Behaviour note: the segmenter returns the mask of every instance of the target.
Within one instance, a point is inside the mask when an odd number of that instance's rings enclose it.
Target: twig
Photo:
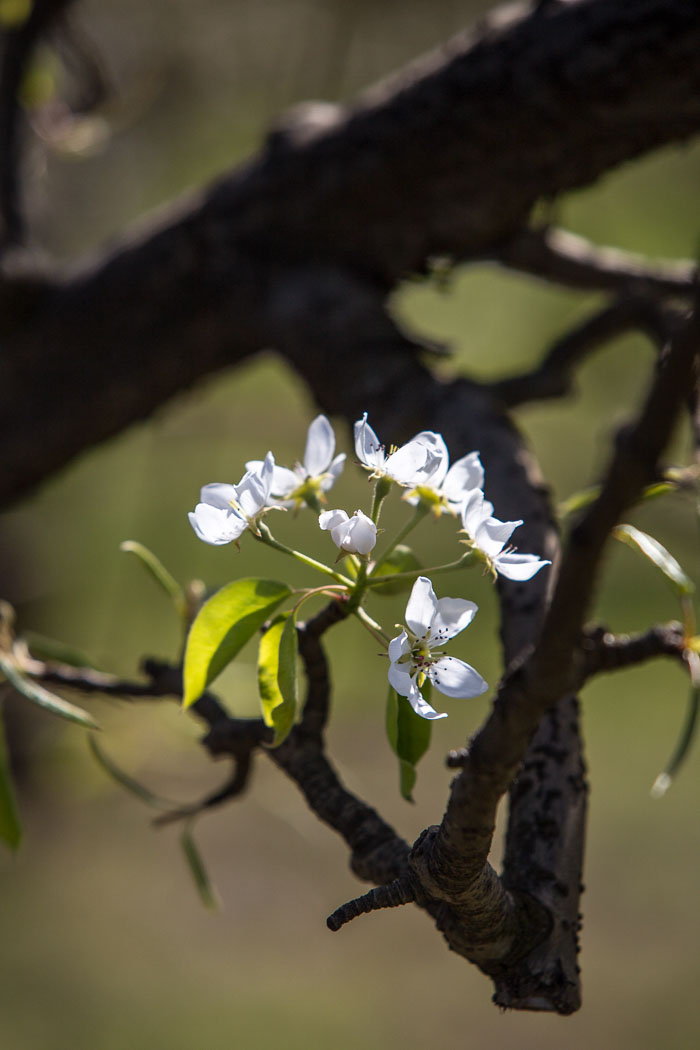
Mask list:
[[[548,227],[543,229],[525,229],[502,245],[495,257],[503,265],[552,282],[583,290],[595,290],[651,296],[688,296],[692,294],[697,275],[697,265],[690,260],[651,260],[641,255],[611,247],[595,245],[583,238],[565,230]]]
[[[582,683],[597,674],[624,669],[661,656],[668,656],[682,662],[685,643],[684,628],[678,621],[661,625],[656,625],[644,632],[628,635],[613,634],[603,627],[590,628],[584,634],[582,642],[582,651],[584,658],[582,673]]]
[[[557,340],[540,364],[530,372],[495,382],[489,387],[504,406],[513,407],[530,401],[558,398],[570,391],[574,371],[589,355],[599,349],[601,345],[632,329],[641,330],[657,344],[665,342],[673,328],[678,322],[678,315],[662,307],[652,298],[636,295],[620,298],[608,305]]]
[[[415,901],[415,896],[412,884],[407,878],[399,878],[386,885],[375,887],[363,895],[348,902],[337,909],[327,918],[327,926],[331,931],[336,932],[344,925],[363,914],[367,914],[374,911],[401,906]]]

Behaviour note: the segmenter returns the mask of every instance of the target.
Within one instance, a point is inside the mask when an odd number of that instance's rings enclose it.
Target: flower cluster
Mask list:
[[[436,520],[446,514],[461,521],[467,553],[452,565],[437,569],[460,569],[474,562],[483,562],[492,574],[516,581],[527,581],[549,562],[534,554],[518,553],[508,542],[522,521],[499,521],[484,494],[484,470],[477,451],[470,452],[450,465],[448,449],[441,434],[423,430],[402,446],[387,449],[379,440],[365,414],[354,425],[355,457],[377,482],[371,516],[358,509],[351,515],[341,508],[320,511],[327,494],[344,469],[345,454],[335,455],[336,442],[332,426],[324,415],[317,416],[309,426],[303,459],[291,468],[278,466],[271,451],[261,460],[248,461],[246,472],[237,484],[212,483],[202,488],[200,502],[188,517],[199,538],[215,546],[237,541],[247,529],[258,539],[335,578],[335,589],[346,590],[350,608],[387,647],[389,683],[398,694],[407,698],[414,711],[426,720],[446,717],[432,708],[421,691],[427,681],[447,697],[477,697],[487,689],[487,683],[471,665],[443,653],[442,646],[469,625],[478,607],[464,598],[437,598],[430,579],[420,573],[414,555],[408,572],[397,571],[396,563],[386,576],[392,553],[400,553],[399,541],[430,511]],[[350,555],[351,572],[349,576],[278,543],[260,521],[270,509],[298,509],[305,505],[317,511],[320,530],[327,531],[338,550],[338,561]],[[412,586],[400,635],[390,639],[362,608],[365,597],[388,580]],[[377,542],[380,506],[394,484],[403,490],[403,500],[417,510],[412,521],[373,563],[369,558]]]

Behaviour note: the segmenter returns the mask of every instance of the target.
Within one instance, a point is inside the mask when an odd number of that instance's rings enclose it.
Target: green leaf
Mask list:
[[[415,766],[428,749],[430,743],[432,727],[430,720],[421,717],[415,713],[407,698],[398,695],[391,687],[388,692],[386,714],[386,728],[389,742],[399,761],[400,794],[408,801],[413,801],[412,793],[417,777]],[[426,681],[422,689],[424,697],[429,701],[430,683]]]
[[[93,661],[85,655],[67,644],[55,639],[45,636],[33,631],[24,631],[22,637],[34,658],[62,663],[72,667],[98,669]]]
[[[673,556],[656,539],[628,524],[622,524],[615,527],[612,531],[613,537],[630,546],[637,549],[655,565],[669,580],[677,594],[682,597],[692,595],[695,589],[693,583]]]
[[[188,866],[202,903],[206,907],[212,910],[217,909],[219,905],[218,896],[210,880],[198,849],[194,841],[190,828],[189,823],[184,829],[180,837],[180,841]]]
[[[101,767],[113,780],[130,793],[151,807],[167,810],[171,809],[178,804],[158,796],[119,767],[113,761],[99,745],[95,736],[91,734],[88,738],[89,746],[93,756]]]
[[[15,851],[20,846],[22,831],[17,809],[11,776],[3,723],[0,718],[0,837],[11,850]]]
[[[286,584],[275,581],[255,578],[245,578],[230,583],[215,594],[202,606],[189,631],[185,653],[183,674],[184,688],[183,706],[187,708],[199,698],[207,687],[234,658],[246,642],[252,638],[283,600],[291,594],[291,590]]]
[[[657,776],[651,789],[652,798],[661,798],[666,792],[686,759],[697,730],[698,714],[700,707],[700,688],[694,686],[690,691],[684,723],[674,751],[664,771]]]
[[[138,541],[125,541],[120,544],[120,551],[134,554],[156,582],[169,596],[179,616],[184,619],[187,617],[188,609],[185,593],[180,585],[163,565],[156,555]]]
[[[297,665],[298,643],[294,613],[286,613],[276,617],[261,639],[258,662],[258,682],[264,723],[274,729],[275,735],[272,746],[276,747],[286,738],[294,722],[297,706]]]
[[[394,575],[398,573],[417,572],[422,568],[421,564],[410,547],[403,545],[398,545],[372,570],[372,575],[377,577]],[[389,596],[403,593],[411,589],[415,580],[403,578],[395,581],[387,581],[372,587],[372,593]],[[371,586],[372,577],[368,579]]]
[[[4,654],[0,654],[0,670],[15,689],[32,702],[53,714],[91,729],[100,729],[94,718],[81,708],[68,702],[22,674],[12,658]]]

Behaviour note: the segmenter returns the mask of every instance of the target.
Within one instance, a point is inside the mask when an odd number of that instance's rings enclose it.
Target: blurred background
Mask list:
[[[582,1050],[593,1042],[626,1050],[685,1050],[700,1037],[697,886],[700,863],[697,749],[664,800],[651,800],[648,788],[670,754],[685,714],[686,681],[677,667],[660,663],[593,683],[582,697],[591,790],[582,947],[584,1006],[573,1018],[500,1013],[490,1004],[490,982],[446,948],[425,915],[407,908],[364,918],[331,936],[324,919],[338,904],[365,890],[348,871],[346,849],[307,809],[271,763],[260,761],[247,797],[200,820],[195,835],[223,905],[213,914],[200,907],[172,828],[151,829],[151,813],[116,788],[89,755],[84,733],[22,704],[12,697],[4,706],[17,734],[16,760],[25,839],[18,856],[0,853],[3,921],[0,986],[3,1045],[14,1050],[151,1050],[358,1047],[417,1050],[428,1045]],[[87,0],[77,6],[81,30],[99,55],[113,93],[99,112],[76,122],[57,119],[61,73],[50,52],[42,55],[26,91],[36,131],[30,145],[27,185],[35,241],[53,257],[70,260],[96,249],[151,209],[231,168],[258,147],[270,122],[288,105],[306,98],[342,100],[454,33],[491,5],[452,0],[281,0],[260,4],[252,0]],[[144,653],[171,657],[179,644],[178,625],[165,599],[118,543],[133,538],[152,548],[180,581],[199,576],[212,588],[238,575],[285,573],[244,536],[241,553],[200,543],[186,521],[203,482],[239,480],[245,461],[272,449],[281,464],[300,458],[314,407],[302,385],[274,355],[263,355],[234,373],[203,384],[145,423],[83,458],[2,519],[2,594],[16,605],[22,627],[81,649],[102,669],[133,676]],[[532,365],[555,337],[597,308],[597,296],[565,292],[482,265],[461,269],[447,285],[411,281],[395,295],[395,313],[411,329],[449,342],[455,353],[444,370],[490,379]],[[472,733],[485,715],[486,701],[453,702],[419,768],[414,807],[399,798],[397,768],[384,737],[384,684],[374,642],[351,625],[329,638],[336,687],[330,745],[347,786],[374,803],[410,842],[424,826],[440,820],[449,778],[442,756]],[[556,204],[557,222],[592,239],[657,256],[690,256],[696,251],[700,147],[691,145],[657,153]],[[517,414],[558,501],[597,479],[611,435],[628,416],[647,383],[654,355],[641,336],[607,346],[581,369],[575,394],[561,403],[526,407]],[[183,801],[195,800],[227,776],[200,753],[198,727],[171,704],[93,701],[103,747],[120,765],[161,793]],[[632,550],[611,549],[595,615],[616,631],[632,631],[679,615],[671,589]],[[700,579],[697,514],[693,496],[676,494],[634,512],[633,522],[663,541],[693,578]],[[467,582],[481,612],[454,650],[494,682],[499,672],[494,596],[477,572]],[[254,654],[245,651],[220,686],[236,714],[255,713]],[[303,515],[274,521],[279,538],[329,558],[329,542]],[[454,554],[454,531],[442,521],[416,532],[416,547],[429,564]],[[331,505],[366,506],[368,483],[350,462]],[[375,599],[375,612],[389,626],[402,616],[403,602]],[[682,427],[669,460],[687,460],[690,439]],[[338,426],[339,449],[350,451],[347,432]]]

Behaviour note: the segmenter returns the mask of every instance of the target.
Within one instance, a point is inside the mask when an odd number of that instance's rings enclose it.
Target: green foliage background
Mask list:
[[[697,820],[700,753],[695,753],[664,801],[651,801],[648,788],[670,753],[683,716],[687,684],[677,668],[660,664],[595,682],[582,698],[592,787],[583,928],[584,1009],[572,1019],[496,1013],[485,978],[447,950],[426,917],[409,908],[361,919],[334,936],[325,929],[325,915],[362,889],[347,869],[346,849],[316,821],[271,764],[260,760],[249,796],[200,821],[195,834],[225,906],[213,915],[199,906],[179,851],[176,829],[151,830],[148,811],[119,794],[88,754],[83,733],[11,701],[5,706],[19,734],[25,843],[18,857],[0,856],[3,949],[0,959],[0,1005],[4,1045],[17,1050],[169,1050],[327,1046],[420,1049],[428,1045],[583,1050],[593,1041],[625,1050],[683,1050],[697,1042],[700,837]],[[37,236],[60,257],[89,250],[146,210],[244,158],[277,111],[303,97],[343,98],[459,29],[478,5],[437,2],[205,2],[88,2],[80,10],[124,101],[100,150],[59,155],[35,145],[32,190]],[[288,568],[244,538],[241,555],[197,541],[185,518],[203,482],[238,480],[245,460],[272,450],[283,464],[300,455],[314,407],[297,379],[271,354],[211,382],[75,465],[2,520],[4,594],[18,606],[22,624],[81,648],[106,669],[132,675],[142,654],[170,654],[178,644],[178,627],[166,601],[118,544],[132,538],[154,549],[177,578],[200,576],[210,587],[244,575],[277,576]],[[456,354],[443,368],[489,378],[535,363],[550,340],[597,307],[598,297],[560,291],[483,266],[458,272],[445,291],[430,282],[408,283],[395,298],[396,313],[415,330],[449,340]],[[432,749],[420,766],[413,808],[399,798],[396,764],[384,736],[385,671],[370,640],[350,625],[329,638],[336,688],[332,743],[343,777],[409,838],[440,818],[449,777],[441,758],[479,725],[488,701],[450,702],[450,718],[435,724]],[[556,203],[558,221],[593,239],[652,254],[684,257],[696,251],[700,148],[673,149],[624,168],[590,190]],[[558,499],[597,479],[613,431],[626,419],[648,380],[653,354],[642,338],[630,337],[602,351],[582,367],[575,394],[562,403],[529,406],[518,413]],[[199,753],[197,727],[173,705],[90,702],[105,731],[99,743],[123,766],[162,794],[188,801],[206,792],[227,774]],[[630,551],[611,549],[596,614],[616,631],[634,630],[678,615],[670,587]],[[661,539],[695,580],[700,579],[697,521],[692,498],[675,495],[641,509],[632,521]],[[480,611],[458,651],[493,682],[499,672],[494,599],[489,585],[476,573],[466,578]],[[254,654],[244,652],[221,686],[237,714],[256,711]],[[328,541],[303,516],[274,523],[285,542],[313,540],[317,554],[328,556]],[[337,489],[339,506],[365,506],[367,483],[349,466]],[[439,529],[443,551],[453,552],[451,529]],[[427,552],[431,525],[424,522],[416,538]],[[401,603],[386,603],[389,625],[401,615]],[[686,430],[678,433],[676,455],[687,454]]]

